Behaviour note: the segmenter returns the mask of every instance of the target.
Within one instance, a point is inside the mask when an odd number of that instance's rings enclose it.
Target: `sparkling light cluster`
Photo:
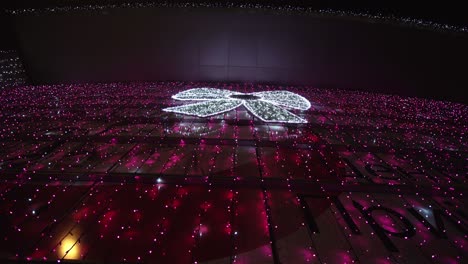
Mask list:
[[[247,109],[257,117],[266,122],[294,123],[307,123],[306,120],[295,115],[290,112],[272,104],[267,101],[259,100],[257,101],[248,101],[244,104]]]
[[[26,74],[22,63],[16,51],[9,50],[7,51],[0,51],[0,89],[7,86],[10,87],[14,86],[25,85],[27,82]]]
[[[261,120],[265,122],[296,123],[307,123],[307,121],[286,110],[281,108],[280,106],[286,107],[291,109],[304,110],[308,110],[311,106],[310,102],[300,95],[287,91],[270,91],[258,92],[246,94],[238,92],[213,88],[196,88],[181,92],[171,97],[177,100],[200,100],[204,101],[208,100],[208,102],[204,102],[180,106],[171,107],[163,109],[164,111],[197,116],[202,117],[206,117],[219,114],[230,111],[242,105],[246,107],[250,112]]]
[[[177,113],[197,116],[201,117],[205,117],[220,114],[234,109],[243,104],[240,100],[213,100],[213,101],[197,103],[193,104],[186,105],[167,108],[163,109],[164,111]]]

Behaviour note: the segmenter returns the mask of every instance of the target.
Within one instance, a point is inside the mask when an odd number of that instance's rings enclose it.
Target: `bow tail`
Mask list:
[[[251,101],[246,101],[245,106],[251,113],[263,121],[268,122],[296,123],[307,123],[307,120],[304,119],[284,109],[266,101],[258,100],[253,100]]]
[[[235,100],[229,99],[231,100],[214,100],[206,101],[198,103],[184,105],[166,108],[162,111],[184,114],[187,115],[191,115],[201,117],[206,117],[215,115],[223,113],[235,109],[243,103],[239,100]]]

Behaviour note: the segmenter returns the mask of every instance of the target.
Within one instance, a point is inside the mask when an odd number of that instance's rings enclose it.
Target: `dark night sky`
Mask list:
[[[372,13],[392,14],[406,17],[419,18],[441,23],[462,26],[468,26],[468,16],[466,16],[465,9],[461,7],[461,1],[419,1],[381,0],[377,1],[373,0],[353,0],[349,1],[331,0],[235,0],[230,2],[238,2],[259,3],[267,5],[283,6],[287,5],[296,6],[302,6],[318,8],[329,8],[341,10],[368,11]],[[87,0],[43,0],[39,1],[35,0],[9,0],[0,2],[0,10],[24,8],[42,8],[54,6],[62,6],[96,4],[102,4],[104,1],[106,4],[130,2],[127,0],[109,0],[105,1]],[[0,49],[15,49],[16,45],[15,31],[14,27],[7,16],[2,12],[0,12],[0,32],[5,36],[0,44]],[[228,2],[227,0],[191,0],[191,2]],[[186,0],[172,0],[171,2],[181,1],[182,2],[189,2]],[[138,1],[141,2],[152,2],[150,1]]]
[[[468,26],[468,17],[462,5],[462,1],[425,1],[417,0],[413,1],[391,0],[351,0],[347,1],[337,0],[189,0],[172,0],[168,2],[212,2],[221,3],[225,2],[248,3],[258,3],[266,5],[280,6],[284,6],[288,5],[292,6],[311,7],[319,9],[330,8],[340,10],[367,11],[373,13],[379,13],[387,15],[394,15],[422,19],[442,23],[461,26]],[[118,0],[108,0],[104,1],[88,0],[6,0],[0,2],[0,10],[10,9],[31,8],[42,8],[56,6],[78,6],[90,4],[104,4],[136,2],[138,1]],[[0,31],[9,36],[13,36],[14,31],[11,27],[11,24],[2,12],[0,12]],[[0,48],[12,48],[15,43],[5,43],[3,40]],[[155,2],[149,1],[141,0],[137,2]]]
[[[169,2],[210,2],[221,3],[225,2],[248,3],[258,3],[266,5],[281,6],[301,6],[319,8],[331,8],[341,10],[349,10],[379,12],[385,14],[393,14],[417,18],[421,18],[444,23],[462,25],[468,25],[468,20],[465,11],[462,7],[462,1],[425,1],[417,0],[413,1],[391,0],[352,0],[348,1],[336,0],[193,0],[189,1],[185,0],[173,0]],[[9,0],[0,2],[0,8],[4,9],[27,8],[39,8],[55,6],[98,4],[105,4],[119,3],[136,2],[138,1],[118,0],[108,0],[104,1],[88,0],[43,0],[39,1],[31,0]],[[140,1],[137,2],[154,2],[152,1]]]
[[[374,12],[380,12],[386,14],[394,14],[411,17],[429,19],[434,21],[460,25],[467,24],[468,20],[462,7],[461,1],[427,1],[417,0],[413,1],[391,0],[352,0],[348,1],[334,0],[232,0],[228,1],[224,0],[173,0],[169,2],[215,2],[220,3],[224,2],[257,3],[267,5],[284,6],[288,5],[295,6],[303,6],[319,8],[330,8],[346,10],[354,10],[361,11],[368,10]],[[37,8],[55,6],[98,4],[105,4],[134,2],[138,1],[118,0],[99,1],[93,0],[43,0],[39,1],[35,0],[9,0],[0,2],[0,8]],[[140,1],[137,2],[154,2],[152,1]]]

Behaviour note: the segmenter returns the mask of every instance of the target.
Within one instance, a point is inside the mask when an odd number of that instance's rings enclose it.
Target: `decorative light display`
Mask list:
[[[267,91],[251,93],[243,93],[232,91],[213,88],[196,88],[181,92],[171,97],[177,100],[200,100],[206,102],[197,103],[186,105],[171,107],[163,109],[164,111],[196,116],[205,117],[216,115],[230,111],[240,106],[244,106],[255,116],[265,122],[298,123],[307,123],[306,120],[280,107],[285,107],[290,109],[303,110],[308,110],[311,106],[310,102],[300,95],[287,91]]]
[[[22,63],[16,51],[10,50],[5,51],[0,51],[0,84],[1,88],[6,87],[10,87],[14,86],[25,85],[27,81],[26,74]]]
[[[465,263],[467,258],[466,168],[468,107],[463,104],[352,91],[318,89],[307,87],[219,83],[211,84],[221,89],[190,92],[192,87],[206,87],[206,83],[165,82],[161,83],[127,83],[27,86],[0,89],[0,258],[1,262],[80,261],[88,262],[177,263],[425,263]],[[163,111],[167,107],[182,107],[179,100],[200,100],[197,104],[217,102],[217,98],[227,96],[232,107],[242,100],[256,102],[251,109],[238,106],[222,114],[202,118]],[[292,105],[298,109],[311,108],[300,115],[309,123],[264,123],[254,114],[264,110],[263,103],[273,98],[278,109]],[[308,100],[287,100],[284,90],[303,95]]]

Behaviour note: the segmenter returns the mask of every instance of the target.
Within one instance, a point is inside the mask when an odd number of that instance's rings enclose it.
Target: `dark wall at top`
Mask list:
[[[265,14],[255,10],[197,9],[114,9],[96,13],[70,13],[17,17],[16,24],[20,47],[28,74],[34,83],[90,82],[148,80],[215,81],[251,81],[314,85],[318,87],[364,90],[428,97],[466,102],[464,91],[468,84],[465,66],[468,60],[468,37],[437,33],[408,28],[341,19]]]

